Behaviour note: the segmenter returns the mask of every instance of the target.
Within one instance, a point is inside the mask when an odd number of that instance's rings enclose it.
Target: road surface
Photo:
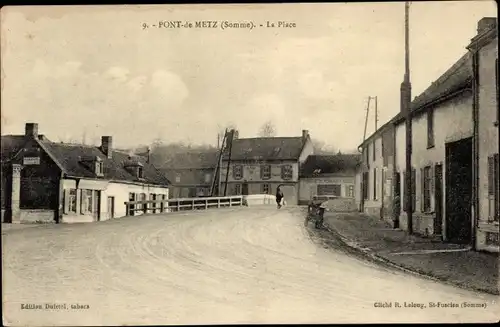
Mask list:
[[[339,249],[325,248],[309,236],[302,212],[296,208],[276,209],[272,207],[225,209],[119,219],[91,224],[51,225],[2,232],[3,272],[3,313],[4,325],[94,325],[274,323],[460,322],[491,322],[500,320],[499,297],[467,291],[384,268],[348,255]],[[487,306],[480,308],[429,308],[429,302],[461,306],[465,303]],[[403,306],[408,304],[425,304],[425,308]],[[45,309],[46,304],[56,305],[51,309]],[[379,307],[385,304],[393,307]],[[30,305],[36,309],[26,309]]]

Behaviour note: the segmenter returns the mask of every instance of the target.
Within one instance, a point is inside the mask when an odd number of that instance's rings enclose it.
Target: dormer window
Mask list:
[[[80,162],[93,172],[96,176],[100,176],[100,177],[104,176],[104,172],[102,159],[100,157],[96,156],[82,156],[84,157],[80,157]]]
[[[143,165],[141,162],[137,161],[129,161],[125,166],[126,170],[131,174],[135,176],[135,177],[139,179],[143,179]]]

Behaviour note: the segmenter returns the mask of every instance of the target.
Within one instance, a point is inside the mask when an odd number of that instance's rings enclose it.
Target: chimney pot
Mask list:
[[[112,158],[113,145],[112,140],[112,136],[102,136],[101,139],[101,149],[103,153],[108,157],[106,158]]]
[[[38,124],[36,123],[26,123],[25,126],[25,136],[29,136],[31,137],[38,138]]]
[[[477,33],[480,34],[481,34],[488,30],[496,28],[497,23],[497,19],[494,17],[484,17],[478,21],[477,29]]]

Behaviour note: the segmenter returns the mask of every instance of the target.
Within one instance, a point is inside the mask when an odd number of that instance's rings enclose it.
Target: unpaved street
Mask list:
[[[343,251],[323,247],[310,237],[304,226],[303,216],[298,208],[273,209],[238,208],[120,219],[92,224],[56,225],[7,231],[2,236],[4,325],[98,325],[252,323],[338,323],[397,322],[488,322],[500,320],[499,297],[466,291],[384,268],[347,255]],[[461,306],[463,302],[485,304],[487,308],[429,308],[429,302],[453,303]],[[427,308],[403,308],[405,302],[423,303]],[[43,309],[21,309],[23,304],[43,305]],[[67,305],[59,309],[45,309],[47,303]],[[393,304],[393,308],[376,308],[378,302]],[[71,304],[84,306],[73,310]],[[402,307],[394,308],[398,301]]]

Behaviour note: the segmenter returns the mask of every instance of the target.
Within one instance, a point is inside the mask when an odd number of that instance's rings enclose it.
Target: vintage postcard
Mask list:
[[[500,321],[499,270],[499,105],[497,8],[495,1],[401,2],[52,6],[9,6],[1,8],[1,161],[2,319],[5,326],[52,326],[250,324],[493,322]]]

